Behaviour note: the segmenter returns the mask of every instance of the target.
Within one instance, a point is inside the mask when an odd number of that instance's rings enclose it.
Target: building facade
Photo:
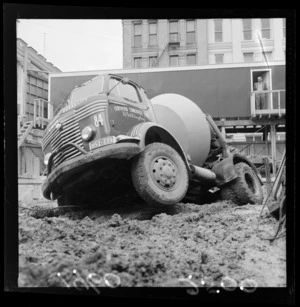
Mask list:
[[[123,68],[174,67],[179,66],[238,63],[249,62],[274,61],[285,61],[286,31],[285,18],[261,19],[181,19],[177,20],[169,19],[150,20],[128,19],[122,21],[123,29]]]
[[[49,62],[32,47],[28,46],[26,42],[19,38],[17,40],[17,95],[18,115],[27,120],[32,120],[34,115],[34,99],[41,99],[48,100],[48,72],[62,72],[50,62]],[[44,105],[44,113],[46,119],[47,117],[47,105]]]
[[[43,134],[43,129],[46,127],[48,115],[48,76],[49,72],[61,72],[58,68],[48,61],[34,49],[21,39],[17,39],[17,98],[18,138],[18,170],[19,178],[27,179],[38,178],[42,175],[45,168],[41,145]],[[28,191],[28,181],[23,187],[21,184],[21,190]]]

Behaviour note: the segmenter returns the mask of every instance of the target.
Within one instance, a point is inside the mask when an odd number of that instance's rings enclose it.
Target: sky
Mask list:
[[[122,26],[121,20],[90,20],[79,19],[73,20],[37,19],[19,19],[17,26],[17,37],[23,40],[40,54],[44,56],[46,59],[63,72],[114,69],[121,69],[123,65]]]

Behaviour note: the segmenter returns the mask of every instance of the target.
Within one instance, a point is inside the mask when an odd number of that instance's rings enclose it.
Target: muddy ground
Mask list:
[[[213,286],[227,285],[232,286],[244,284],[253,287],[286,287],[286,247],[285,236],[272,242],[261,238],[272,237],[276,231],[279,222],[271,216],[266,209],[263,213],[257,232],[258,219],[262,205],[253,205],[237,206],[230,202],[216,202],[200,205],[189,203],[180,203],[172,207],[159,211],[151,209],[145,204],[128,203],[124,200],[115,205],[99,210],[86,210],[72,213],[58,210],[44,210],[56,207],[56,202],[49,202],[19,206],[19,287],[46,287],[87,286],[79,281],[80,277],[91,282],[89,285],[131,287],[152,287],[187,286],[187,282],[180,279],[187,278],[198,286]]]

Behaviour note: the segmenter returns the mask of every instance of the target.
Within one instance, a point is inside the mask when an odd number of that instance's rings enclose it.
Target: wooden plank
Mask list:
[[[222,126],[226,127],[239,126],[254,126],[263,125],[261,126],[273,124],[278,125],[285,125],[285,118],[268,119],[256,120],[252,119],[244,120],[234,120],[231,118],[226,118],[228,119],[218,120],[214,119],[215,122],[218,127],[222,127]]]
[[[236,133],[255,133],[260,129],[256,128],[245,128],[247,129],[241,128],[237,128],[233,129],[235,128],[226,127],[226,132],[227,134]],[[285,127],[279,127],[281,128],[277,128],[277,132],[285,132]]]
[[[44,180],[43,180],[39,178],[19,178],[18,180],[18,184],[21,185],[40,185],[42,184]]]

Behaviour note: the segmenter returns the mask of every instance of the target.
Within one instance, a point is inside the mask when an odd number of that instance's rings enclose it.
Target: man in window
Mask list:
[[[263,93],[263,91],[268,90],[266,83],[262,82],[262,77],[258,77],[258,83],[257,81],[254,85],[254,90],[258,92],[260,92],[255,94],[256,109],[265,109],[265,107],[266,93]]]

